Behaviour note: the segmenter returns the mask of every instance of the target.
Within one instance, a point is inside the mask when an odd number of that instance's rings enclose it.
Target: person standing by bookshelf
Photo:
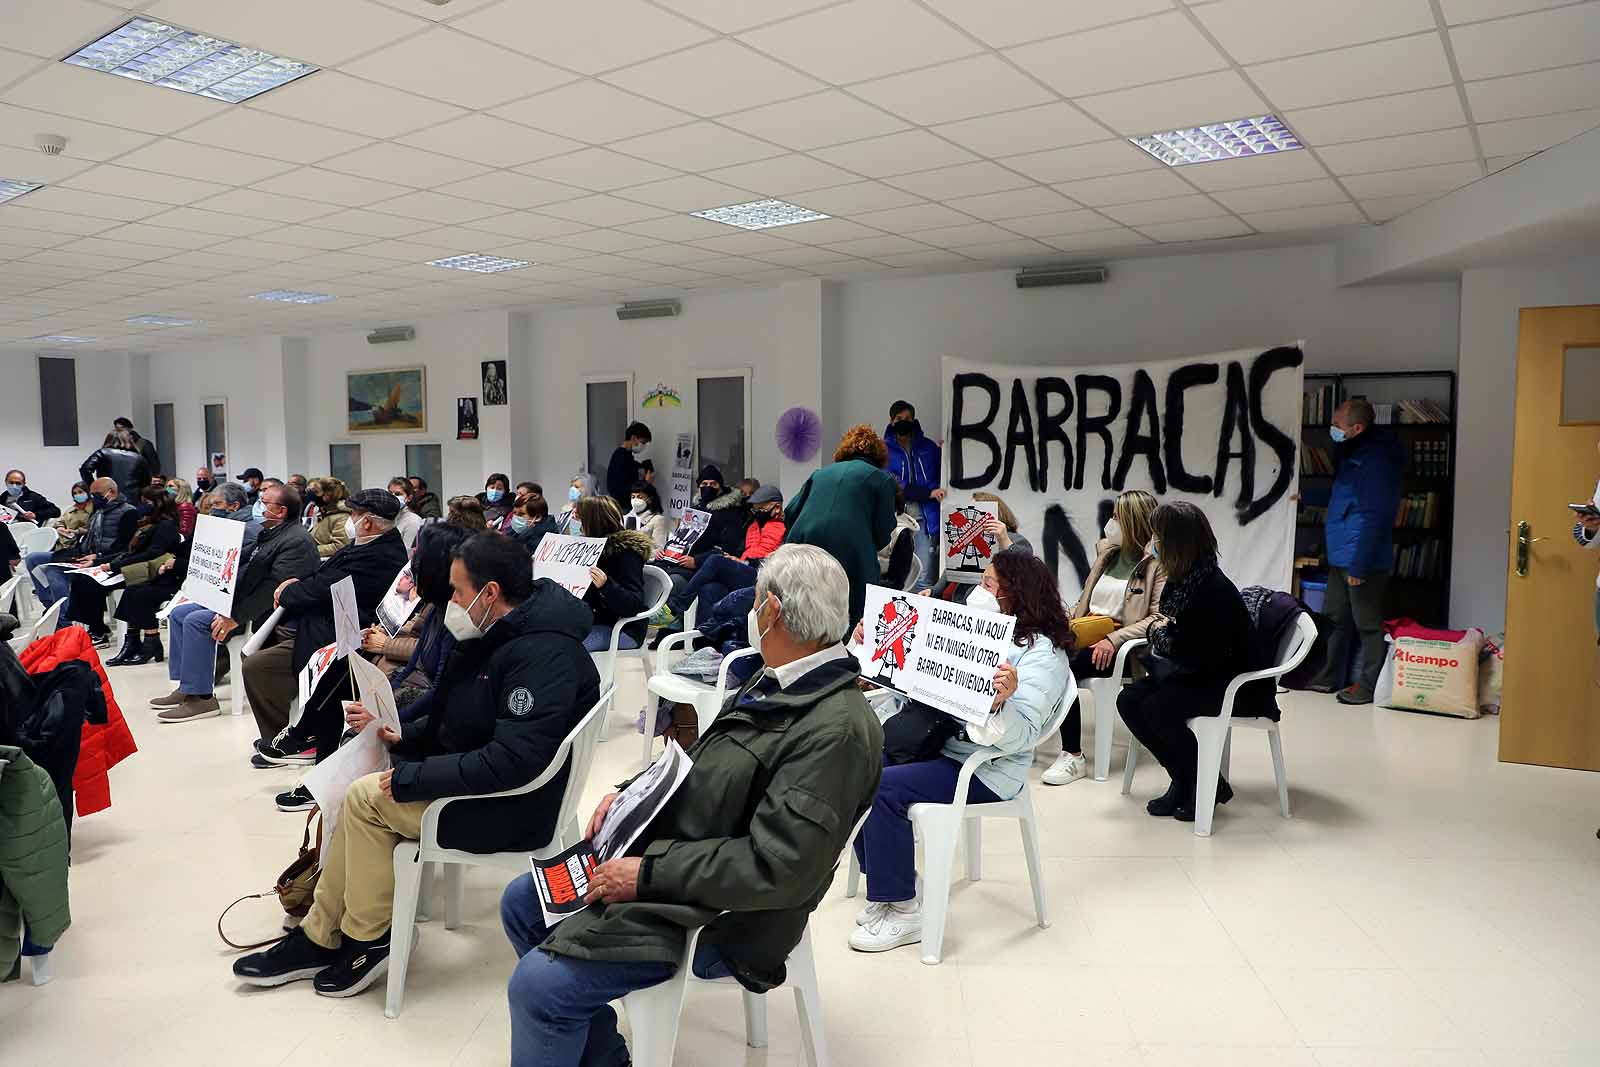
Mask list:
[[[1326,545],[1329,574],[1324,610],[1331,622],[1327,663],[1309,688],[1323,693],[1336,692],[1339,703],[1350,705],[1371,704],[1376,683],[1385,658],[1383,635],[1384,606],[1394,554],[1393,530],[1402,489],[1403,451],[1393,434],[1377,426],[1372,404],[1360,396],[1346,401],[1334,412],[1330,433],[1335,443],[1336,470],[1326,520]],[[1349,686],[1344,685],[1352,635],[1359,635],[1363,654],[1360,677]]]

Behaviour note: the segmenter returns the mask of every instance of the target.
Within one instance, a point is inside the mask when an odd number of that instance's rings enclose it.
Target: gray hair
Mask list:
[[[229,481],[213,489],[213,495],[220,496],[225,503],[230,506],[236,505],[242,508],[248,502],[248,492],[242,484],[234,481]]]
[[[849,583],[844,569],[836,559],[819,547],[800,544],[785,544],[763,560],[758,571],[756,590],[757,606],[769,592],[782,604],[779,621],[792,639],[804,643],[827,644],[841,640],[849,627]]]
[[[391,520],[370,511],[365,511],[363,514],[379,532],[386,532],[396,527],[396,520]]]

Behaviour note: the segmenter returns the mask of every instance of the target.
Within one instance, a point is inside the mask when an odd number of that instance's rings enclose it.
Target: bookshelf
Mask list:
[[[1324,518],[1333,483],[1335,446],[1329,433],[1332,412],[1349,397],[1363,396],[1373,404],[1379,423],[1398,438],[1405,453],[1401,503],[1395,519],[1395,552],[1384,617],[1410,616],[1429,626],[1445,626],[1448,619],[1456,438],[1456,375],[1451,370],[1305,374],[1299,475],[1300,499],[1295,541],[1297,580],[1326,579]]]

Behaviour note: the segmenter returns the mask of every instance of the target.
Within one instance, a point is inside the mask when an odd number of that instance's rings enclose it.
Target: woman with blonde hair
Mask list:
[[[812,544],[825,550],[842,565],[850,581],[850,621],[858,621],[863,614],[866,587],[881,580],[877,552],[888,543],[896,526],[894,478],[884,469],[889,459],[885,442],[869,425],[861,424],[847,430],[834,454],[834,463],[815,471],[785,508],[786,543]]]
[[[199,512],[192,502],[192,488],[189,482],[183,478],[174,476],[166,480],[165,487],[168,496],[174,501],[177,511],[180,535],[186,540],[192,538]]]
[[[1147,550],[1152,538],[1151,518],[1159,505],[1155,496],[1143,490],[1128,490],[1118,497],[1104,536],[1096,545],[1096,557],[1069,620],[1075,642],[1071,667],[1075,678],[1108,677],[1120,647],[1128,641],[1145,638],[1157,615],[1157,610],[1167,577],[1161,562]],[[1081,710],[1075,702],[1061,729],[1062,752],[1041,778],[1045,785],[1066,785],[1086,775],[1087,766],[1081,743]]]
[[[352,540],[347,524],[353,517],[347,503],[348,489],[343,480],[333,477],[325,477],[313,483],[319,504],[318,518],[310,531],[319,556],[324,559],[331,556]]]
[[[609,650],[612,629],[619,620],[640,613],[644,607],[644,567],[655,551],[650,536],[642,531],[624,529],[620,510],[609,496],[592,495],[580,498],[574,505],[574,515],[584,537],[604,537],[606,541],[597,565],[590,568],[592,583],[583,599],[593,611],[593,626],[583,645],[591,652]],[[619,649],[637,649],[643,641],[647,626],[646,620],[638,620],[624,627],[619,639]]]

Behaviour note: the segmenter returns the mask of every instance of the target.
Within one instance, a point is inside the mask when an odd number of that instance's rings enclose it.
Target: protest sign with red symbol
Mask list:
[[[995,539],[984,530],[988,520],[998,516],[995,507],[992,503],[970,502],[949,507],[942,524],[942,559],[945,579],[975,584],[979,580],[997,548]]]

